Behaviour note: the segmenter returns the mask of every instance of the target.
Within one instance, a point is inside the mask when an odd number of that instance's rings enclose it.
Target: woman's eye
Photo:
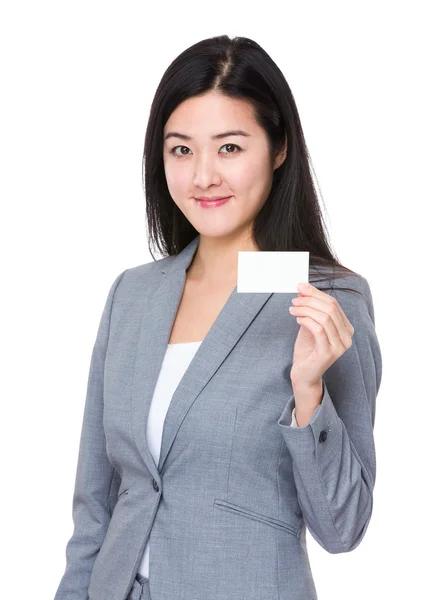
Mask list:
[[[231,151],[226,153],[230,154],[234,154],[237,153],[242,150],[241,149],[238,145],[230,143],[226,144],[225,144],[221,147],[223,148],[224,146],[233,148],[237,148],[238,150],[238,152],[233,152]]]
[[[180,154],[176,153],[176,149],[180,148],[181,149],[188,148],[185,146],[176,146],[170,150],[170,152],[178,157],[180,157]],[[183,155],[182,153],[181,155]]]
[[[187,156],[187,154],[182,152],[183,148],[189,150],[189,148],[185,146],[181,145],[173,147],[169,152],[179,158],[183,156]],[[242,149],[242,148],[235,144],[229,143],[228,144],[224,144],[221,148],[228,147],[237,149],[237,151],[235,151],[221,152],[224,154],[234,154],[239,153]],[[179,153],[176,152],[177,149],[181,149]]]

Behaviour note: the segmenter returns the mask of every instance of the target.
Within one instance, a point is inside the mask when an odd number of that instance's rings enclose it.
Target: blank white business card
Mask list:
[[[309,251],[238,251],[238,273],[237,292],[244,293],[271,293],[275,292],[286,293],[298,293],[297,283],[308,282],[309,268]]]

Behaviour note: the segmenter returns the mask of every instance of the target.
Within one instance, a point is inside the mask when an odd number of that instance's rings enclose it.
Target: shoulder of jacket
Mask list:
[[[173,257],[166,257],[157,260],[127,268],[116,276],[114,283],[116,300],[126,297],[130,297],[137,293],[140,294],[144,291],[150,289],[153,282],[156,283],[163,275],[162,270],[166,268],[169,262]]]

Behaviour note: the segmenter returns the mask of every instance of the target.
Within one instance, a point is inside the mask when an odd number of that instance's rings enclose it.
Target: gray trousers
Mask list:
[[[137,573],[132,587],[126,600],[151,600],[150,592],[149,587],[149,579],[138,573]]]

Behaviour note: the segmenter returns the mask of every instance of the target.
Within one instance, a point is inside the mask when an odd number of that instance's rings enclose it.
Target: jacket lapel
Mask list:
[[[257,314],[273,293],[238,293],[236,286],[197,351],[179,383],[171,399],[164,423],[159,462],[157,467],[148,446],[146,433],[149,410],[152,398],[186,282],[186,270],[191,263],[198,246],[200,237],[198,234],[184,250],[167,261],[163,261],[161,282],[152,293],[143,310],[135,364],[134,379],[132,389],[132,425],[135,441],[144,461],[155,478],[161,471],[179,428],[188,411],[204,387],[228,355]]]

